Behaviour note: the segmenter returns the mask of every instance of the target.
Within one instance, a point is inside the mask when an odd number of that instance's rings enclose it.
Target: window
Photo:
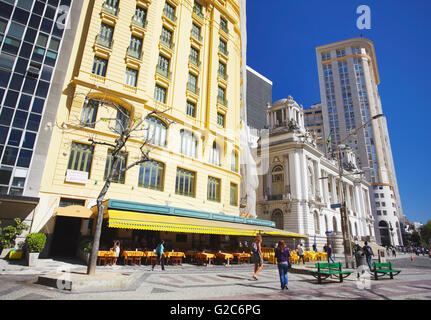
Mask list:
[[[137,82],[138,71],[137,70],[126,67],[125,80],[125,84],[136,88]]]
[[[146,118],[144,130],[145,130],[144,134],[145,140],[149,143],[163,147],[167,146],[166,145],[167,126],[166,125],[163,121],[156,117],[151,116]]]
[[[187,89],[195,94],[198,94],[197,80],[197,76],[191,73],[189,73],[189,76],[187,85]]]
[[[153,189],[163,191],[164,168],[164,164],[160,162],[152,160],[153,161],[147,161],[141,164],[139,174],[139,181],[138,185],[141,187]]]
[[[106,0],[104,4],[104,9],[109,12],[115,15],[117,15],[118,8],[119,2],[119,0]]]
[[[387,215],[387,211],[385,210],[383,210],[383,215]]]
[[[380,203],[378,202],[376,202],[376,207],[380,207]]]
[[[379,198],[379,194],[375,193],[377,194],[374,194],[375,198]]]
[[[322,61],[326,61],[331,59],[331,57],[330,53],[322,53],[321,55]]]
[[[121,150],[118,154],[118,161],[116,169],[116,173],[114,175],[111,182],[124,184],[125,180],[125,169],[127,165],[127,152],[121,152]],[[111,173],[111,172],[114,162],[113,150],[108,150],[105,168],[104,179],[106,181]]]
[[[346,54],[344,49],[340,49],[342,50],[336,50],[337,57],[344,57]]]
[[[207,199],[210,201],[220,202],[220,179],[219,179],[212,177],[208,177],[208,182]]]
[[[219,47],[219,51],[226,55],[228,55],[227,46],[227,42],[221,39],[220,40]]]
[[[190,101],[187,101],[187,109],[186,111],[187,115],[192,116],[190,117],[195,117],[196,113],[196,104]]]
[[[104,77],[106,76],[106,71],[108,60],[95,56],[94,59],[93,67],[92,72],[94,74]]]
[[[116,121],[115,129],[117,133],[121,134],[128,126],[129,125],[130,111],[120,106],[119,106],[117,110]]]
[[[164,13],[165,16],[171,20],[174,21],[176,20],[175,13],[175,7],[168,2],[165,2]]]
[[[238,172],[238,156],[236,151],[234,150],[233,149],[231,156],[231,171]]]
[[[199,3],[195,1],[194,2],[193,12],[197,15],[202,19],[204,18],[202,11],[202,5]]]
[[[226,64],[222,63],[224,62],[219,61],[218,75],[222,78],[226,80],[227,80],[226,68]]]
[[[228,27],[227,22],[224,18],[220,18],[220,29],[226,33],[228,33]]]
[[[94,100],[90,99],[84,103],[83,110],[82,110],[80,122],[81,126],[84,126],[94,128],[95,126],[96,118],[98,107],[98,102]]]
[[[381,216],[379,215],[381,215],[381,210],[377,210],[377,215]]]
[[[173,47],[172,42],[172,31],[168,30],[167,28],[163,27],[160,39],[162,43],[170,48],[172,48]]]
[[[190,62],[192,62],[195,66],[199,67],[200,66],[199,55],[199,51],[193,47],[191,47],[190,55],[189,58]]]
[[[382,202],[381,204],[384,208],[386,206],[385,202]]]
[[[143,41],[142,38],[137,37],[132,35],[131,37],[130,44],[128,51],[128,55],[137,59],[140,59],[141,57],[142,45]]]
[[[226,94],[226,90],[222,87],[218,86],[218,91],[217,102],[223,105],[223,106],[227,106],[226,97],[225,99]]]
[[[235,206],[239,205],[238,204],[238,188],[237,184],[231,183],[230,186],[230,205]]]
[[[102,23],[101,26],[99,33],[99,34],[97,37],[97,44],[104,46],[104,47],[111,48],[112,41],[112,37],[114,29],[112,26]]]
[[[166,99],[167,89],[159,85],[156,85],[155,88],[154,96],[155,100],[160,101],[158,102],[166,103]]]
[[[201,28],[195,24],[193,22],[192,27],[191,34],[193,37],[194,38],[199,41],[202,41],[201,32]]]
[[[182,129],[180,132],[180,153],[187,156],[191,157],[196,158],[196,154],[197,142],[196,137],[190,132],[186,130]]]
[[[170,78],[169,68],[170,62],[170,60],[166,57],[162,55],[159,55],[158,63],[156,71],[161,75],[165,77]]]
[[[219,112],[217,112],[217,124],[222,127],[224,128],[225,124],[225,115]]]
[[[212,147],[210,151],[209,159],[209,163],[213,164],[214,165],[220,166],[220,148],[216,142],[214,140]]]
[[[194,197],[195,195],[195,173],[191,171],[185,169],[179,168],[177,168],[175,193],[181,195],[190,197]]]
[[[48,40],[48,35],[42,34],[44,33],[39,33],[38,37],[36,41],[36,45],[40,46],[44,48],[46,47]]]
[[[25,28],[25,27],[19,24],[12,22],[10,25],[8,33],[8,36],[10,36],[20,40],[22,38]]]
[[[72,144],[70,158],[69,157],[68,169],[86,172],[90,173],[92,160],[93,157],[94,147],[89,145],[73,142]]]
[[[145,28],[146,24],[146,13],[147,13],[146,9],[142,8],[138,6],[136,6],[135,14],[134,17],[134,21],[140,26]]]

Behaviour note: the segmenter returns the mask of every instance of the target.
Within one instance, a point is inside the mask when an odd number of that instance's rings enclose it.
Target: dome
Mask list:
[[[272,106],[274,107],[284,105],[289,101],[294,99],[290,96],[287,98],[281,99],[275,102]]]

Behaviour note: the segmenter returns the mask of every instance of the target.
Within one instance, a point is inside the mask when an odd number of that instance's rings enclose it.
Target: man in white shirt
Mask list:
[[[297,253],[299,257],[299,264],[302,258],[303,264],[305,264],[304,255],[304,250],[302,244],[303,243],[300,243],[297,248]]]

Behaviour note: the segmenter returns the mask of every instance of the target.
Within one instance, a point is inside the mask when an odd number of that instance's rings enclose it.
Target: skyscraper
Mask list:
[[[324,126],[324,136],[326,140],[331,135],[331,143],[337,144],[372,117],[383,113],[378,88],[380,80],[375,50],[373,41],[363,38],[355,38],[317,47],[316,51]],[[385,117],[375,120],[345,141],[356,153],[358,157],[358,161],[368,180],[374,186],[370,190],[370,197],[376,224],[376,240],[383,245],[395,245],[402,244],[400,221],[404,220],[393,161],[386,119]]]
[[[60,98],[65,69],[70,57],[70,50],[76,31],[75,25],[83,0],[45,0],[41,1],[21,0],[0,1],[0,123],[0,217],[4,225],[10,224],[13,218],[19,218],[31,225],[33,210],[39,200],[38,195],[50,139]]]

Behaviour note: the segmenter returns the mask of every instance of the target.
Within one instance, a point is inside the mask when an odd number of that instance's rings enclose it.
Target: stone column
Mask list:
[[[284,155],[284,159],[285,177],[285,194],[291,193],[290,184],[291,180],[290,178],[289,161],[289,154],[285,154],[287,155]]]

